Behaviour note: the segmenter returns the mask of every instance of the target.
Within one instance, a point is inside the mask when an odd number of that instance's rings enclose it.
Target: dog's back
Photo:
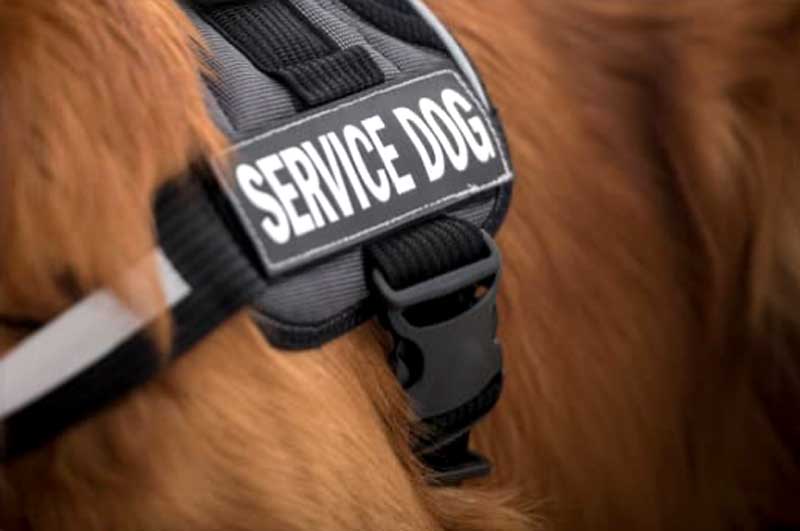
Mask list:
[[[798,385],[797,322],[800,192],[797,149],[800,71],[795,65],[800,4],[747,1],[653,3],[507,0],[466,3],[431,1],[473,53],[505,120],[518,171],[516,197],[501,239],[506,263],[501,311],[508,387],[497,412],[479,429],[478,442],[496,461],[496,474],[488,486],[446,490],[427,486],[408,448],[408,420],[401,392],[384,364],[382,340],[366,326],[317,352],[288,356],[268,347],[246,315],[238,315],[162,377],[45,448],[1,470],[0,528],[15,529],[524,529],[540,519],[562,529],[755,529],[769,522],[798,523],[795,513]],[[150,206],[152,192],[198,157],[218,149],[222,141],[206,116],[188,24],[169,0],[135,3],[104,0],[80,6],[65,0],[12,0],[0,5],[2,172],[0,180],[0,314],[44,322],[86,291],[109,283],[135,305],[145,305],[159,293],[136,292],[118,282],[118,274],[152,245]],[[25,331],[0,326],[2,346],[12,345]]]
[[[503,312],[510,384],[501,411],[487,423],[483,441],[500,455],[499,476],[518,480],[543,496],[543,507],[568,529],[697,529],[754,528],[772,520],[798,522],[793,501],[798,491],[798,376],[797,311],[791,301],[798,301],[798,220],[800,194],[797,151],[800,71],[796,64],[800,4],[744,1],[645,3],[623,1],[498,2],[493,17],[482,7],[439,5],[475,53],[503,113],[521,179],[502,242],[508,258]]]

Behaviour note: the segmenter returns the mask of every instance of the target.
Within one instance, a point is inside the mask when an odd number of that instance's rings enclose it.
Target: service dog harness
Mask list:
[[[297,350],[316,347],[342,335],[376,314],[393,335],[395,347],[387,358],[425,428],[414,447],[439,484],[453,484],[488,472],[488,462],[468,450],[469,428],[496,404],[502,384],[501,350],[496,339],[496,297],[501,258],[491,235],[497,230],[509,205],[512,171],[500,124],[476,73],[462,50],[431,12],[418,0],[195,0],[182,5],[207,42],[209,74],[205,80],[209,111],[233,145],[229,152],[194,168],[189,179],[161,190],[154,204],[160,247],[154,251],[165,297],[176,327],[168,360],[180,357],[233,314],[246,307],[274,347]],[[36,448],[153,377],[163,366],[163,355],[152,346],[144,329],[160,312],[133,313],[105,289],[91,294],[31,335],[0,360],[0,415],[3,431],[4,461]],[[139,275],[136,265],[126,274]]]

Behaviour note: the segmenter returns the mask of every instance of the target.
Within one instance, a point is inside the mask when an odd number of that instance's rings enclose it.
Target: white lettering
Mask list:
[[[472,111],[473,107],[466,98],[456,91],[451,89],[445,89],[442,93],[442,99],[446,110],[451,116],[466,139],[472,151],[481,163],[485,163],[490,160],[496,158],[495,148],[487,130],[484,121],[478,116],[471,117],[467,123],[464,117],[459,110],[460,109],[468,113]]]
[[[354,212],[351,200],[343,179],[340,166],[337,162],[328,139],[324,135],[319,137],[319,142],[325,154],[327,161],[327,165],[323,160],[315,146],[309,141],[303,142],[302,147],[315,166],[319,175],[329,190],[342,213],[343,216],[348,217],[352,216]]]
[[[271,195],[257,188],[264,184],[264,178],[256,168],[246,164],[240,164],[236,170],[236,178],[240,188],[253,205],[270,215],[262,219],[261,227],[276,244],[284,244],[288,242],[291,234],[289,222],[278,201]]]
[[[373,152],[374,148],[369,139],[359,128],[353,125],[346,125],[343,131],[343,134],[352,158],[359,172],[362,182],[374,197],[383,203],[387,202],[391,196],[391,186],[387,178],[386,172],[377,172],[378,181],[374,181],[366,165],[358,145],[359,144],[369,153]]]
[[[280,156],[289,172],[303,196],[317,228],[325,227],[326,223],[319,208],[321,208],[331,223],[338,221],[339,217],[321,190],[319,176],[312,162],[303,150],[297,147],[291,147],[281,151]]]
[[[366,210],[370,208],[371,204],[363,188],[349,155],[339,139],[335,134],[331,132],[327,136],[344,168],[350,182],[355,192],[361,206],[362,210]]]
[[[453,119],[450,116],[443,108],[430,98],[422,98],[420,101],[420,109],[423,116],[433,132],[436,136],[444,149],[450,161],[457,171],[463,171],[467,168],[469,160],[469,153],[467,149],[466,143]],[[440,126],[439,122],[443,123],[449,131],[456,145],[454,146],[451,142]]]
[[[357,204],[364,211],[442,179],[467,170],[473,157],[482,164],[498,158],[499,153],[491,127],[475,102],[458,90],[445,87],[437,97],[422,97],[413,105],[395,108],[391,119],[388,113],[371,115],[357,123],[339,123],[334,129],[294,145],[266,144],[279,151],[249,164],[242,164],[237,167],[235,176],[242,194],[251,202],[250,215],[256,210],[263,217],[254,219],[272,241],[280,245],[356,215]],[[433,186],[429,192],[420,193],[419,200],[429,202],[447,191]],[[388,208],[378,216],[394,216],[397,211],[407,209],[406,200],[399,200],[399,204]],[[416,151],[422,168],[413,159]],[[363,219],[365,224],[375,220]]]
[[[416,184],[411,174],[399,175],[394,163],[399,157],[397,150],[393,144],[385,145],[377,132],[385,129],[385,124],[379,116],[374,116],[367,119],[362,122],[386,169],[387,170],[378,170],[379,173],[388,171],[389,177],[394,185],[397,192],[400,196],[416,188]],[[381,178],[386,179],[385,175]]]
[[[311,216],[308,214],[299,215],[292,203],[299,197],[298,191],[292,183],[281,183],[276,174],[280,170],[285,168],[278,155],[274,154],[260,159],[256,163],[259,169],[264,175],[269,185],[276,194],[288,216],[294,232],[298,237],[306,234],[314,230],[314,222]]]
[[[397,119],[412,142],[422,161],[430,182],[436,181],[443,177],[445,170],[445,163],[443,150],[437,141],[433,133],[424,121],[415,113],[407,108],[401,107],[393,111]],[[421,131],[431,149],[432,153],[429,153],[422,140],[418,136],[417,131]]]

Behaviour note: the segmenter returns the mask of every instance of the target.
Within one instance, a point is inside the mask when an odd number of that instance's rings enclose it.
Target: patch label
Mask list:
[[[445,70],[403,82],[308,115],[233,147],[232,174],[220,179],[269,274],[278,274],[383,235],[401,225],[443,209],[476,194],[510,181],[512,176],[507,157],[493,123],[485,109],[454,70]]]

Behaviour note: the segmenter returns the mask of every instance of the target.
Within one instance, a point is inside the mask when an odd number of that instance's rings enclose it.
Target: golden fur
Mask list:
[[[519,176],[512,210],[500,238],[505,256],[501,333],[506,350],[507,388],[499,408],[477,432],[476,441],[496,462],[496,473],[487,483],[456,489],[431,489],[408,449],[409,419],[402,395],[384,363],[385,337],[370,324],[317,351],[289,355],[269,347],[245,314],[236,316],[159,378],[41,450],[0,469],[0,530],[441,530],[758,529],[770,522],[800,523],[792,492],[800,492],[798,469],[798,326],[800,291],[800,180],[796,142],[800,135],[800,70],[797,66],[800,3],[736,0],[642,3],[629,0],[502,0],[466,2],[431,0],[474,56],[505,119]],[[152,245],[151,196],[159,186],[223,142],[206,115],[200,91],[194,34],[170,0],[6,0],[0,3],[0,131],[0,313],[44,321],[96,286],[111,285],[136,307],[157,302],[157,290],[121,285],[117,276]],[[23,334],[0,327],[0,347],[9,347]]]

